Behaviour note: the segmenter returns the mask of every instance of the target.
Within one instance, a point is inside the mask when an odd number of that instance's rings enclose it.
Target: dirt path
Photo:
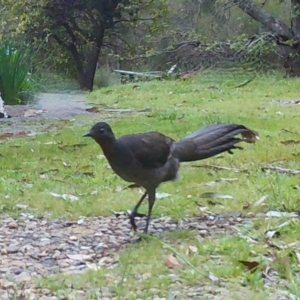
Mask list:
[[[68,118],[71,118],[77,115],[82,115],[91,114],[85,110],[90,107],[86,103],[86,95],[83,93],[70,94],[48,93],[41,93],[36,95],[33,101],[27,105],[17,105],[11,106],[9,105],[5,106],[7,110],[8,114],[12,116],[11,120],[6,119],[2,119],[2,121],[8,121],[15,122],[27,120],[56,120]]]

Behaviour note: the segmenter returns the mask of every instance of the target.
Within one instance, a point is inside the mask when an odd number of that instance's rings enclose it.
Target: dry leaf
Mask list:
[[[214,198],[227,199],[234,199],[234,197],[230,195],[222,194],[224,193],[214,192],[205,192],[207,193],[203,193],[198,197],[203,198],[209,198],[216,199]]]
[[[299,140],[295,141],[297,140],[284,140],[286,141],[281,141],[280,143],[285,145],[294,144],[299,144],[300,142]]]
[[[220,279],[212,273],[210,272],[209,271],[208,277],[214,284],[219,285],[220,283]]]
[[[75,148],[78,148],[83,147],[88,145],[86,144],[72,144],[70,145],[64,145],[58,146],[59,149],[64,150],[70,149],[75,150],[77,149]]]
[[[77,254],[67,254],[68,258],[72,259],[73,260],[85,261],[86,260],[90,260],[93,258],[89,255]]]
[[[247,269],[251,271],[251,273],[255,272],[258,266],[259,266],[259,262],[253,261],[247,261],[239,260],[240,263],[247,267]]]
[[[180,265],[176,257],[172,254],[170,254],[165,260],[165,265],[169,268],[175,268],[180,267]]]
[[[298,212],[289,212],[291,213],[287,212],[273,211],[269,211],[266,213],[266,217],[279,217],[277,218],[284,217],[296,218],[300,215],[299,214]]]
[[[252,205],[254,206],[258,206],[262,204],[263,204],[263,203],[267,198],[269,196],[266,195],[264,196],[263,196]]]
[[[28,109],[26,109],[24,113],[24,117],[28,117],[33,116],[40,115],[44,112],[46,111],[44,110],[38,110],[30,108]]]
[[[58,143],[54,141],[50,141],[52,142],[47,142],[43,144],[45,145],[53,145]]]
[[[300,171],[298,170],[289,169],[275,166],[266,166],[261,168],[263,172],[268,171],[277,171],[279,173],[285,174],[300,175]]]
[[[160,199],[169,197],[170,195],[171,197],[171,194],[162,192],[157,192],[156,195],[156,199]]]
[[[213,165],[201,164],[203,165],[190,165],[193,167],[200,168],[204,168],[216,170],[227,170],[232,171],[237,173],[239,172],[243,172],[248,170],[242,170],[234,168],[225,167],[221,166],[217,166]]]
[[[294,252],[299,263],[300,263],[300,252],[294,250]]]
[[[63,198],[65,200],[70,200],[71,202],[79,200],[80,199],[76,196],[69,194],[59,194],[51,192],[50,193],[51,195],[56,198]]]
[[[98,108],[94,107],[90,107],[92,108],[87,108],[86,111],[88,112],[95,113],[99,113],[100,112]]]
[[[213,181],[211,181],[207,183],[204,184],[207,186],[213,186],[217,184],[222,183],[230,182],[238,180],[238,178],[223,178]]]
[[[243,206],[243,210],[245,210],[249,208],[250,207],[250,203],[248,202],[246,202]]]
[[[115,192],[121,192],[123,190],[122,187],[123,186],[118,186],[115,188]]]
[[[272,229],[267,230],[265,233],[266,238],[270,239],[274,237],[275,235],[277,236],[281,235],[280,234],[279,230],[284,227],[290,224],[291,221],[289,220]]]
[[[194,253],[196,253],[198,250],[196,246],[189,245],[188,248],[187,254]]]
[[[100,266],[98,266],[94,263],[85,262],[86,265],[88,269],[90,269],[96,271],[100,269]]]
[[[141,186],[135,183],[134,183],[129,185],[126,187],[128,189],[137,188]]]

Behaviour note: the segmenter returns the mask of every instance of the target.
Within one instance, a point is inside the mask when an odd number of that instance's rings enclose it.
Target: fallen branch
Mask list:
[[[256,77],[256,75],[254,75],[254,76],[240,84],[234,87],[234,88],[238,88],[246,86],[248,84],[253,81]]]
[[[200,167],[204,168],[216,170],[225,170],[232,171],[237,173],[239,172],[243,172],[247,170],[243,170],[234,168],[219,166],[211,165],[202,164],[204,165],[191,165],[191,167],[202,168]]]
[[[280,167],[276,166],[265,166],[267,167],[262,167],[262,171],[276,171],[280,173],[285,174],[300,175],[300,170],[294,170]]]

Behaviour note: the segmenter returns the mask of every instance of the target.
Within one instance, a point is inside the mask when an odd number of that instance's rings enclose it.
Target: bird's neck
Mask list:
[[[106,141],[97,142],[100,146],[105,156],[111,165],[117,163],[122,164],[122,162],[127,161],[128,151],[126,147],[125,147],[119,142],[114,138],[115,139],[104,140]]]

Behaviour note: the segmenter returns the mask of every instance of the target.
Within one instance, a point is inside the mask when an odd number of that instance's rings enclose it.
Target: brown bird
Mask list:
[[[227,151],[231,154],[233,149],[244,149],[235,145],[243,141],[249,143],[253,143],[259,138],[257,133],[242,125],[227,123],[213,124],[201,129],[182,139],[176,142],[171,138],[159,132],[149,132],[125,135],[121,137],[116,138],[110,126],[104,122],[98,122],[84,136],[93,138],[100,146],[111,167],[117,175],[126,181],[144,187],[146,191],[133,209],[130,215],[130,222],[134,230],[136,230],[135,217],[144,215],[138,213],[138,209],[148,193],[148,211],[146,225],[143,232],[147,234],[150,219],[155,200],[156,188],[163,182],[176,180],[180,163],[205,159]],[[241,133],[241,138],[235,137]]]

